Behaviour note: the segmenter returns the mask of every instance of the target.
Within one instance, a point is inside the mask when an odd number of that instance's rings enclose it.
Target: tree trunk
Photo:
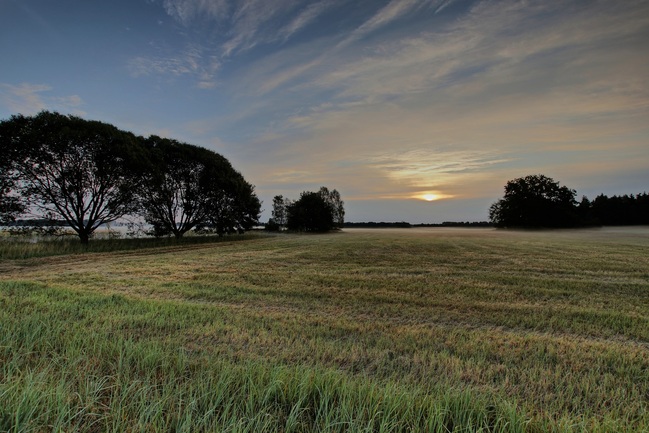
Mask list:
[[[84,230],[78,232],[78,235],[80,239],[81,244],[86,245],[90,244],[89,243],[89,237],[90,237],[88,232]]]

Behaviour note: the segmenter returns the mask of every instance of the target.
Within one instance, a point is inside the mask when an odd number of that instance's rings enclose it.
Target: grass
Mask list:
[[[404,432],[408,431],[563,432],[649,432],[649,232],[648,228],[569,231],[511,232],[486,229],[352,230],[326,235],[255,236],[244,242],[150,246],[145,249],[95,247],[107,251],[4,260],[0,265],[0,431],[253,431]]]
[[[179,239],[172,237],[155,238],[151,237],[121,239],[117,238],[104,238],[92,240],[86,245],[81,244],[78,237],[70,235],[60,237],[18,236],[12,236],[0,230],[0,259],[24,259],[93,252],[107,252],[137,250],[152,248],[174,247],[201,244],[208,244],[225,241],[246,240],[256,237],[256,234],[232,235],[221,237],[215,235],[193,236],[191,234]],[[100,237],[106,234],[98,233]]]

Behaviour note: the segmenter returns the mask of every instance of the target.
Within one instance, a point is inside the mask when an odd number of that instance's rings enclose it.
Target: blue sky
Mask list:
[[[300,192],[325,186],[338,189],[346,203],[347,221],[486,221],[490,204],[502,197],[505,181],[530,174],[545,174],[585,195],[639,193],[649,188],[649,1],[318,0],[0,0],[0,119],[16,113],[33,114],[45,109],[101,120],[142,135],[156,134],[207,147],[226,156],[254,186],[264,205],[267,220],[274,194],[297,198]]]

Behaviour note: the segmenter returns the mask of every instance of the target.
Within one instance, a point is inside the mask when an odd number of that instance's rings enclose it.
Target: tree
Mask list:
[[[17,147],[19,152],[14,162],[18,180],[15,185],[21,196],[27,198],[31,209],[53,223],[58,220],[64,220],[77,234],[84,245],[100,225],[114,221],[135,210],[134,192],[136,188],[133,172],[141,156],[140,147],[134,136],[108,124],[44,111],[33,117],[16,115],[1,124],[2,147]]]
[[[289,199],[283,197],[283,195],[276,195],[273,199],[273,206],[271,216],[271,226],[277,228],[275,229],[280,230],[287,225],[287,209],[291,203]]]
[[[313,232],[323,232],[328,231],[335,227],[334,222],[334,213],[330,204],[324,199],[320,193],[314,192],[303,192],[298,200],[287,207],[287,226],[289,230]]]
[[[335,228],[343,228],[344,224],[344,217],[345,213],[344,208],[344,203],[341,198],[340,193],[335,189],[329,191],[327,187],[322,186],[319,191],[319,193],[323,199],[327,202],[330,207],[332,211],[333,219]]]
[[[140,200],[144,220],[152,225],[154,235],[161,236],[172,234],[179,238],[192,229],[215,231],[219,234],[241,232],[250,228],[258,219],[261,204],[254,193],[254,188],[234,169],[226,158],[210,150],[169,139],[152,136],[146,139],[142,139],[150,159],[149,168],[144,172]]]
[[[24,211],[25,207],[21,197],[15,194],[15,181],[10,169],[4,164],[0,164],[0,224],[4,224],[15,221],[16,217]]]
[[[630,225],[649,224],[649,195],[644,194],[618,196],[614,195],[610,197],[600,193],[591,203],[590,210],[597,222],[604,225]]]
[[[0,224],[5,224],[16,220],[14,219],[25,210],[25,206],[24,199],[16,192],[18,178],[16,168],[15,169],[19,151],[19,146],[15,139],[16,135],[16,123],[3,122],[0,126],[0,148],[2,151],[2,158],[0,158]]]
[[[577,225],[578,221],[575,198],[576,192],[543,175],[532,175],[508,181],[506,185],[504,198],[491,205],[489,213],[491,222],[498,227],[568,227]]]
[[[208,211],[206,223],[199,224],[198,228],[217,231],[215,232],[220,235],[235,233],[242,233],[250,229],[258,222],[261,210],[261,203],[254,191],[254,187],[250,184],[237,172],[232,170],[227,178],[222,179],[223,184],[208,186],[205,190]],[[213,180],[218,177],[208,177]]]

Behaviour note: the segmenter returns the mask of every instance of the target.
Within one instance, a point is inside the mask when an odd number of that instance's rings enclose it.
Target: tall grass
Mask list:
[[[126,337],[118,323],[139,310],[143,301],[134,302],[117,297],[81,295],[74,306],[68,302],[70,294],[33,285],[3,283],[2,288],[2,332],[0,336],[0,431],[16,432],[63,431],[69,432],[124,431],[333,432],[401,432],[420,431],[443,432],[456,431],[523,432],[526,424],[524,417],[504,402],[490,400],[466,391],[449,390],[437,395],[425,394],[423,390],[388,382],[377,384],[369,377],[350,377],[336,370],[277,365],[248,361],[239,363],[205,356],[194,357],[163,338],[149,339]],[[97,327],[92,324],[97,320],[112,322],[115,326]]]
[[[52,259],[5,260],[0,266],[0,431],[410,431],[649,432],[649,230],[624,233],[613,231],[503,232],[492,230],[356,231],[316,236],[258,236],[248,241],[91,254],[77,253]]]

